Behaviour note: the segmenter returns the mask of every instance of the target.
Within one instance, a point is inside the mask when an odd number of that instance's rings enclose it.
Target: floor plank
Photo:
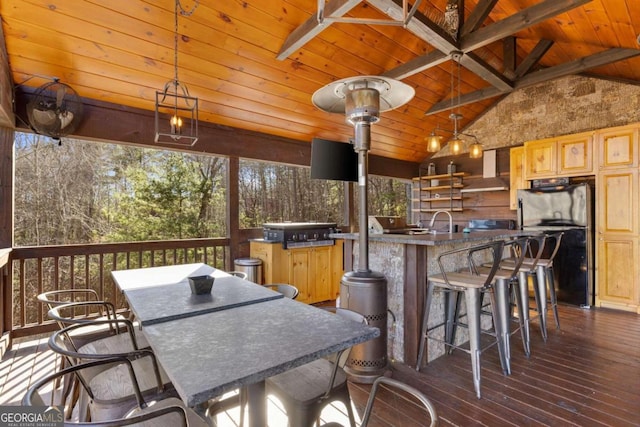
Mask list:
[[[411,367],[401,364],[393,364],[391,375],[419,389],[432,401],[438,412],[442,426],[640,426],[640,315],[601,309],[586,310],[564,305],[560,307],[561,329],[550,328],[547,342],[543,341],[536,323],[532,330],[532,354],[528,360],[524,355],[518,334],[512,337],[512,375],[503,376],[495,346],[482,355],[482,399],[477,399],[473,389],[470,360],[466,353],[459,351],[431,362],[418,373]],[[54,369],[54,355],[47,349],[46,338],[19,341],[5,356],[0,364],[0,405],[18,404],[29,384]],[[425,410],[411,398],[383,387],[378,394],[369,427],[414,427],[428,425],[429,420]],[[371,388],[368,384],[349,383],[352,401],[359,425]],[[269,427],[286,426],[286,414],[274,397],[269,400]],[[321,416],[323,423],[333,421],[348,425],[344,405],[336,404],[326,409]],[[238,427],[239,410],[235,407],[218,417],[218,426]]]

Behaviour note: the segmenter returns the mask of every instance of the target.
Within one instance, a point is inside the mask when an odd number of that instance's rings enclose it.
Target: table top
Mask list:
[[[379,329],[356,323],[318,308],[288,299],[283,298],[175,320],[146,326],[142,329],[160,362],[181,397],[187,405],[192,407],[241,386],[257,383],[269,377],[379,336]]]
[[[147,287],[152,287],[160,285],[172,284],[187,281],[187,277],[207,275],[211,275],[216,278],[226,276],[229,274],[203,263],[194,263],[192,264],[186,264],[144,268],[132,269],[113,271],[111,274],[117,286],[123,291]]]
[[[282,294],[203,264],[191,264],[117,271],[113,272],[114,279],[123,292],[136,319],[144,326],[191,316],[228,309],[269,300],[284,298]],[[187,277],[198,275],[209,275],[215,278],[211,294],[198,295],[192,294]]]

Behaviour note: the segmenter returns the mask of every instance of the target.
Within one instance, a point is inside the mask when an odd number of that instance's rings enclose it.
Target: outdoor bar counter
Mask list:
[[[427,275],[439,273],[437,261],[438,255],[447,251],[475,245],[498,239],[506,239],[519,235],[521,231],[494,230],[490,231],[473,231],[469,233],[447,233],[406,235],[402,234],[369,234],[369,262],[371,270],[383,273],[387,279],[388,301],[388,308],[393,314],[389,316],[387,352],[391,360],[401,361],[412,366],[416,364]],[[330,236],[344,241],[345,271],[351,271],[358,266],[358,233],[337,233]],[[436,292],[431,309],[430,325],[443,318],[444,313],[441,293]],[[428,351],[428,361],[445,354],[443,345],[434,345],[430,343]],[[450,260],[452,265],[444,267],[448,270],[466,265],[463,253],[459,258]]]

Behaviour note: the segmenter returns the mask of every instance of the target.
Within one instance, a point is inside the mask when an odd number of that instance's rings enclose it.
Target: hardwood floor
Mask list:
[[[548,341],[543,343],[536,322],[532,330],[532,354],[530,360],[524,357],[519,337],[515,335],[512,342],[512,375],[506,377],[502,374],[495,347],[488,350],[482,356],[482,399],[477,399],[473,390],[470,359],[466,353],[459,351],[433,361],[419,373],[404,364],[393,364],[392,375],[422,391],[434,404],[439,414],[441,426],[640,426],[640,315],[601,309],[586,310],[568,306],[560,306],[561,330],[550,329]],[[17,404],[30,382],[53,369],[53,357],[46,347],[46,338],[16,344],[0,363],[0,405]],[[376,402],[370,427],[396,426],[409,427],[429,425],[425,412],[409,397],[382,388]],[[362,415],[371,386],[351,383],[350,388],[354,407]],[[269,427],[285,426],[286,418],[273,400],[269,407]],[[337,421],[347,425],[343,407],[337,404],[323,412],[323,421]],[[237,409],[221,417],[218,425],[237,426]]]
[[[532,353],[529,360],[524,357],[518,335],[512,338],[512,374],[506,377],[502,374],[496,348],[487,349],[482,358],[482,399],[476,399],[473,389],[470,359],[466,353],[459,351],[434,361],[418,373],[404,365],[395,365],[393,376],[419,389],[434,403],[440,418],[440,425],[533,426],[541,425],[558,426],[640,426],[640,315],[600,309],[587,310],[566,306],[560,306],[561,330],[550,329],[548,341],[544,344],[536,323],[532,332]],[[390,422],[383,419],[379,425],[409,426],[416,425],[412,410],[397,407],[401,421]],[[383,395],[383,401],[391,399],[391,395]],[[360,396],[353,392],[354,401]]]

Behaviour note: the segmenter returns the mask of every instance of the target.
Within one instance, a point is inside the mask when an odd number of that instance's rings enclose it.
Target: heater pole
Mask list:
[[[359,261],[357,271],[362,272],[369,272],[368,222],[368,152],[370,148],[370,123],[365,121],[355,122],[355,143],[354,148],[358,155],[358,176],[359,198]]]

